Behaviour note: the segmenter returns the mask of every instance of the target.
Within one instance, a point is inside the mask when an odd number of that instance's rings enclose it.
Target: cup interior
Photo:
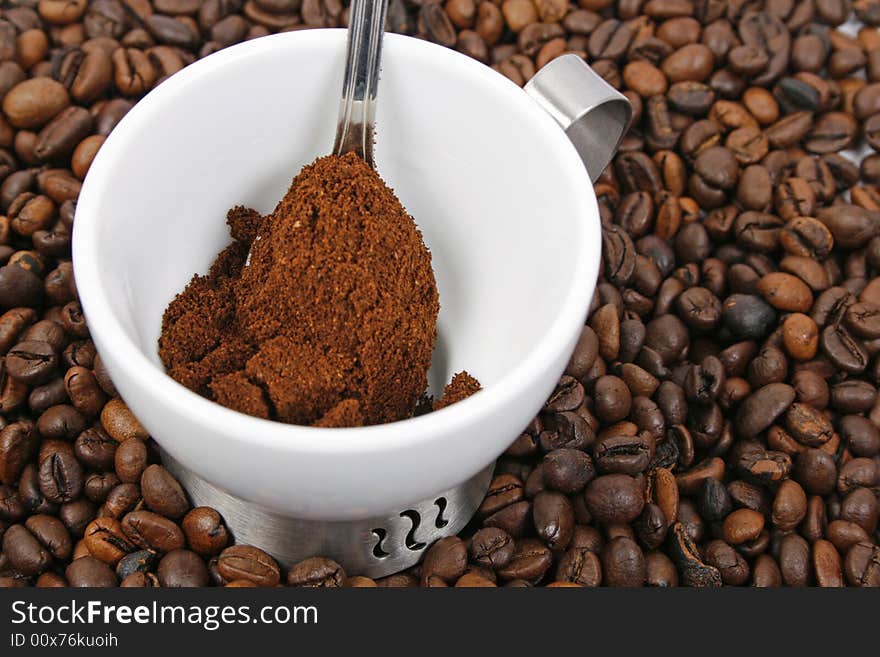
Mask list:
[[[434,50],[397,48],[405,44],[388,39],[379,94],[376,153],[378,170],[416,221],[430,249],[441,301],[438,347],[430,382],[435,392],[455,372],[466,368],[488,387],[520,363],[553,323],[571,286],[572,262],[581,249],[573,224],[582,219],[572,212],[570,191],[563,188],[551,144],[543,143],[541,131],[527,125],[479,78],[444,75]],[[132,139],[100,212],[106,216],[99,236],[103,265],[117,280],[105,286],[125,330],[156,367],[161,367],[156,348],[164,309],[195,273],[205,273],[219,250],[230,241],[224,213],[237,203],[270,213],[300,167],[329,152],[334,134],[343,66],[341,33],[334,33],[296,50],[312,53],[302,59],[279,52],[275,62],[270,52],[247,53],[193,77],[172,99],[165,93],[140,117],[139,134]]]
[[[519,88],[486,67],[446,49],[409,38],[386,35],[378,105],[376,155],[378,171],[416,221],[430,250],[440,295],[439,338],[430,377],[432,392],[438,392],[454,373],[466,368],[486,389],[473,398],[428,417],[464,411],[507,378],[510,389],[529,387],[528,404],[519,404],[507,421],[521,428],[538,409],[558,375],[523,371],[522,364],[539,356],[548,362],[564,360],[585,314],[598,266],[599,240],[598,215],[586,172],[563,132]],[[76,221],[74,247],[79,289],[95,339],[124,397],[130,389],[138,414],[136,388],[146,395],[184,399],[190,414],[234,414],[194,395],[165,376],[156,350],[163,311],[195,273],[203,273],[230,239],[225,222],[226,210],[239,203],[268,214],[301,167],[330,151],[335,131],[344,61],[345,33],[341,30],[312,30],[263,38],[221,51],[181,71],[142,100],[112,133],[95,160],[83,188]],[[278,459],[295,458],[296,447],[317,434],[297,432],[300,428],[253,420],[234,442],[243,455],[257,433],[278,437]],[[176,436],[150,405],[141,419],[157,440],[185,465],[194,468],[196,436]],[[494,437],[475,451],[471,470],[457,475],[460,481],[477,471],[504,449],[519,429],[507,429],[507,437]],[[328,441],[359,429],[326,432]],[[381,444],[383,434],[373,432],[365,444]],[[201,473],[210,479],[214,472],[204,465]]]

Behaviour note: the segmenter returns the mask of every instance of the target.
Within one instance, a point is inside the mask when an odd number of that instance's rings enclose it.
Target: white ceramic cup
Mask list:
[[[465,369],[480,379],[485,389],[468,399],[435,413],[386,425],[347,429],[308,428],[264,421],[226,409],[193,393],[166,375],[156,352],[164,308],[196,272],[203,273],[230,239],[224,222],[227,209],[240,203],[270,213],[300,167],[329,152],[333,139],[344,61],[345,31],[317,30],[275,35],[234,46],[198,62],[170,78],[134,107],[110,135],[88,172],[77,206],[73,251],[78,290],[95,344],[122,397],[165,451],[179,463],[228,493],[280,514],[303,519],[342,521],[386,514],[455,486],[482,470],[506,448],[541,407],[562,372],[582,328],[597,276],[601,239],[597,202],[582,160],[560,126],[516,85],[474,60],[432,44],[391,34],[386,37],[378,106],[376,155],[378,170],[417,222],[431,251],[440,296],[439,337],[429,380],[436,394],[455,372]]]

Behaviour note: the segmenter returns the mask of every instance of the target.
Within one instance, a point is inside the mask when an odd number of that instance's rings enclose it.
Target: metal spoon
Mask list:
[[[375,113],[382,44],[388,0],[352,0],[342,98],[333,153],[338,156],[352,151],[374,168],[375,164],[373,154]]]
[[[387,12],[388,0],[353,0],[351,6],[342,94],[333,154],[338,156],[352,151],[375,169],[375,163],[373,154],[376,101],[381,59],[381,48]],[[253,245],[245,262],[245,266],[250,264]]]

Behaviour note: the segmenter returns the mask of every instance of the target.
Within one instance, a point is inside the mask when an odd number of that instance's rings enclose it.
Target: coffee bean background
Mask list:
[[[880,0],[446,0],[390,0],[388,28],[460,50],[521,85],[557,55],[576,52],[632,101],[636,117],[619,153],[595,186],[603,225],[603,268],[585,326],[558,389],[500,459],[487,497],[463,536],[443,539],[429,548],[420,566],[376,582],[317,555],[285,572],[261,549],[234,545],[221,516],[210,508],[192,508],[181,486],[159,463],[154,444],[112,386],[81,313],[70,258],[70,237],[80,185],[106,136],[140,97],[192,61],[235,43],[279,31],[347,25],[347,2],[328,0],[7,0],[0,12],[0,447],[0,586],[538,586],[880,586],[880,398],[880,190]],[[864,143],[869,152],[856,164],[840,153]],[[855,36],[837,28],[854,16],[864,25]]]

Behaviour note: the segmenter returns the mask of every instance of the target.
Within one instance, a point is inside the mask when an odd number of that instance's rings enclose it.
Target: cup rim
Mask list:
[[[183,386],[155,365],[122,327],[104,288],[98,241],[101,195],[123,168],[127,143],[141,134],[141,127],[159,113],[168,111],[178,93],[185,93],[190,82],[235,60],[263,56],[296,43],[305,51],[329,39],[345,40],[345,29],[323,28],[275,34],[231,46],[183,68],[135,104],[109,136],[92,163],[78,199],[72,239],[72,252],[79,296],[91,331],[127,372],[141,390],[174,413],[194,419],[209,429],[233,438],[243,446],[260,445],[285,452],[314,453],[373,453],[416,446],[502,412],[568,343],[572,331],[584,322],[590,293],[598,274],[601,242],[597,201],[583,163],[562,129],[512,81],[466,55],[426,41],[392,33],[385,34],[384,55],[403,57],[406,51],[415,56],[438,58],[464,76],[479,77],[486,88],[506,98],[513,108],[532,115],[534,129],[544,133],[563,165],[571,192],[573,239],[581,243],[580,254],[572,264],[572,283],[551,326],[526,356],[498,380],[469,398],[435,412],[390,423],[352,428],[322,428],[287,424],[246,415],[209,400]]]

